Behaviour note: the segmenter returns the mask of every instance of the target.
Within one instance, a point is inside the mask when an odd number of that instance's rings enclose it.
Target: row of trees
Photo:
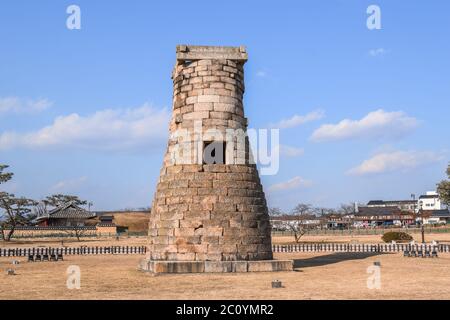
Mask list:
[[[24,197],[18,197],[11,193],[5,192],[0,190],[0,237],[5,241],[10,241],[17,227],[30,225],[35,218],[48,212],[48,210],[68,202],[68,201],[72,201],[77,205],[86,205],[88,201],[80,200],[77,196],[57,194],[46,197],[43,201],[38,201]],[[13,173],[5,171],[10,167],[7,165],[0,164],[0,185],[10,181],[13,177]]]
[[[300,239],[312,229],[318,226],[311,224],[307,221],[319,217],[325,217],[331,215],[331,214],[348,215],[354,214],[355,210],[355,204],[343,204],[338,208],[333,208],[315,207],[309,204],[299,203],[289,212],[283,212],[279,207],[269,208],[269,215],[272,217],[276,217],[291,216],[290,222],[285,225],[293,234],[296,242],[300,242]]]
[[[326,216],[332,214],[351,214],[355,212],[355,204],[341,204],[340,208],[335,208],[315,207],[310,204],[299,203],[301,204],[296,205],[292,210],[288,212],[284,211],[277,207],[269,208],[269,216],[283,216],[287,215],[300,216]]]

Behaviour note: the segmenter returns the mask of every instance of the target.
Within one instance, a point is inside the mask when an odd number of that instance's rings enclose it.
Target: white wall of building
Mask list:
[[[439,195],[434,191],[430,191],[426,193],[426,197],[421,197],[420,196],[418,206],[423,210],[439,210],[443,209]]]

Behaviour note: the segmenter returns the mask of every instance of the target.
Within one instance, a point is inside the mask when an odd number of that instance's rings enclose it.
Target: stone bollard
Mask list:
[[[6,274],[9,275],[15,275],[15,271],[12,269],[7,269]]]
[[[278,280],[274,280],[276,281],[272,281],[272,288],[282,288],[282,282]]]

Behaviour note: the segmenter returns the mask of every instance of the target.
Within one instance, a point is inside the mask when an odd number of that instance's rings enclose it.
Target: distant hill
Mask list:
[[[110,215],[114,216],[114,222],[117,226],[124,227],[128,227],[128,232],[147,232],[150,212],[148,211],[109,211],[107,212],[98,212],[96,218],[89,221],[89,225],[90,224],[96,225],[99,221],[99,216],[104,215]]]

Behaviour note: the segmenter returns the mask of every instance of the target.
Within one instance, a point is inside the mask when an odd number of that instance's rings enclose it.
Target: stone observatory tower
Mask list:
[[[244,81],[244,65],[248,57],[245,47],[221,47],[178,45],[176,51],[176,64],[172,73],[173,85],[173,105],[169,141],[152,206],[149,224],[149,240],[147,257],[139,264],[142,270],[154,272],[232,272],[292,270],[292,261],[272,261],[271,230],[265,197],[256,166],[253,162],[246,133],[247,125],[243,107]]]

